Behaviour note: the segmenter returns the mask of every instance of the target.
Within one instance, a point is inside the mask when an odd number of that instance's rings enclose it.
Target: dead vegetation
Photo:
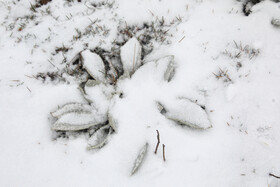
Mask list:
[[[229,75],[228,72],[228,70],[222,70],[220,67],[219,70],[217,73],[213,73],[215,77],[219,80],[221,79],[222,80],[225,82],[232,82],[232,80]]]
[[[222,53],[225,55],[231,58],[232,59],[239,59],[243,57],[246,57],[250,59],[250,60],[257,56],[260,52],[260,50],[252,47],[248,45],[243,45],[241,41],[240,40],[239,44],[235,41],[233,41],[233,50],[229,50],[225,49],[226,50]]]
[[[105,75],[113,84],[123,73],[120,57],[120,49],[130,38],[135,37],[140,43],[142,47],[141,61],[152,52],[155,46],[163,45],[167,45],[171,43],[170,39],[173,35],[169,31],[175,28],[183,21],[183,17],[179,15],[175,16],[171,21],[167,21],[163,16],[159,17],[149,10],[153,18],[148,22],[137,24],[128,24],[124,21],[115,17],[115,14],[111,13],[107,20],[112,22],[117,31],[117,34],[114,40],[108,39],[115,32],[112,32],[106,21],[100,18],[92,16],[94,14],[104,9],[108,9],[113,12],[117,6],[114,1],[101,1],[97,2],[87,1],[83,1],[83,5],[87,11],[82,12],[82,16],[86,17],[89,21],[88,25],[82,28],[74,28],[73,36],[68,40],[63,40],[62,45],[57,46],[50,50],[46,50],[46,45],[51,45],[57,36],[55,29],[49,26],[47,32],[46,37],[38,41],[39,37],[29,31],[29,29],[40,24],[40,16],[48,16],[60,25],[70,20],[75,21],[75,15],[70,13],[64,17],[53,14],[51,6],[51,0],[37,0],[29,5],[30,13],[23,17],[19,17],[13,20],[8,18],[1,24],[6,27],[6,30],[11,32],[10,37],[17,43],[37,41],[30,50],[32,55],[42,51],[49,56],[48,59],[52,59],[51,62],[53,69],[48,72],[41,72],[33,76],[37,79],[46,82],[47,80],[52,81],[66,82],[73,79],[80,83],[85,81],[88,77],[87,73],[82,67],[82,61],[78,53],[74,58],[72,51],[78,47],[82,50],[89,49],[101,57],[105,66]],[[78,0],[66,0],[63,5],[71,7],[72,3],[82,2]],[[92,40],[97,40],[98,44],[93,47],[89,47]],[[62,55],[62,62],[60,60]]]
[[[143,60],[153,49],[154,43],[158,43],[168,45],[170,42],[168,38],[172,37],[172,34],[168,34],[169,28],[178,22],[173,20],[172,23],[166,23],[163,17],[161,19],[157,19],[149,23],[145,23],[138,25],[128,25],[125,23],[120,22],[118,28],[118,34],[116,38],[111,45],[111,50],[108,50],[101,47],[97,47],[89,50],[99,55],[103,61],[105,66],[105,72],[102,71],[112,84],[115,84],[117,79],[123,74],[123,71],[120,56],[120,49],[131,37],[136,37],[140,43],[142,47],[142,52],[141,59]],[[63,63],[65,63],[65,68],[57,71],[58,76],[51,76],[50,80],[54,80],[52,77],[58,77],[65,73],[69,76],[73,77],[79,82],[83,82],[89,79],[88,74],[82,66],[82,58],[79,52],[72,60],[67,59],[67,53],[73,48],[70,46],[63,45],[55,48],[53,55],[62,54],[63,56]],[[110,30],[104,25],[99,25],[100,20],[96,19],[97,20],[91,20],[91,24],[82,30],[76,28],[76,33],[73,37],[72,43],[90,35],[101,35],[106,38]],[[87,45],[84,45],[84,49],[88,49]],[[60,81],[64,81],[66,79],[59,79]],[[48,77],[48,72],[44,74]],[[39,77],[44,77],[41,73]]]
[[[157,143],[154,153],[157,154],[158,147],[160,143],[160,137],[159,132],[160,131],[156,130],[157,134]]]
[[[165,162],[166,161],[165,152],[165,144],[162,144],[163,150],[163,161]]]
[[[233,41],[227,44],[227,49],[226,49],[222,52],[222,56],[223,55],[230,59],[229,63],[228,63],[224,65],[226,67],[221,68],[219,67],[217,72],[213,72],[213,74],[218,80],[222,80],[227,83],[232,83],[233,81],[232,77],[229,74],[228,70],[236,70],[232,72],[236,76],[233,76],[233,78],[237,78],[246,77],[250,74],[250,70],[247,70],[247,73],[246,71],[246,67],[248,67],[249,62],[254,62],[254,59],[260,54],[260,50],[249,45],[248,44],[246,45],[241,42],[236,42],[234,39]],[[242,68],[243,69],[242,71],[238,71]],[[233,67],[233,69],[230,68]],[[235,74],[237,73],[238,75]]]
[[[160,135],[158,130],[156,130],[157,134],[157,144],[155,149],[154,154],[157,154],[158,148],[160,144]],[[164,163],[166,161],[165,152],[165,144],[162,144],[162,148],[163,152],[162,153]]]

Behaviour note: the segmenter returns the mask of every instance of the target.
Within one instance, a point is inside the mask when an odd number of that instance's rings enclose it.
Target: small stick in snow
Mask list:
[[[152,14],[150,15],[154,16],[154,14],[149,8],[148,11]]]
[[[277,176],[271,173],[269,173],[269,176],[276,177],[274,178],[280,179],[280,176]]]
[[[163,160],[166,161],[165,154],[165,144],[162,144],[163,148]]]
[[[57,67],[51,62],[52,61],[48,59],[48,61],[53,67]]]
[[[158,147],[160,143],[160,137],[159,132],[160,131],[156,130],[157,134],[157,140],[158,140],[154,154],[155,153],[156,155],[158,148]]]
[[[31,90],[26,86],[26,87],[29,91],[31,94]]]
[[[179,43],[186,37],[184,36],[177,42]]]

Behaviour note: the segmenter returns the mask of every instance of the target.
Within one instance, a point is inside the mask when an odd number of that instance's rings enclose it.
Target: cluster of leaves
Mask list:
[[[148,23],[144,23],[139,25],[128,25],[124,23],[120,22],[118,29],[118,34],[116,38],[111,45],[112,46],[110,50],[105,49],[101,47],[97,47],[90,50],[99,55],[102,59],[105,65],[105,74],[111,76],[110,79],[115,79],[115,80],[123,74],[123,69],[122,69],[120,53],[121,48],[130,38],[135,37],[139,42],[142,47],[141,60],[145,59],[145,56],[152,52],[155,43],[163,44],[167,45],[172,42],[168,39],[173,36],[168,33],[170,27],[174,26],[179,23],[179,20],[175,21],[175,20],[169,23],[165,23],[163,18]],[[65,68],[62,71],[68,75],[73,76],[80,82],[87,78],[87,73],[82,66],[80,59],[77,55],[71,61],[67,63]],[[76,29],[77,35],[73,36],[73,40],[77,40],[90,34],[94,35],[98,33],[105,37],[111,31],[105,26],[101,26],[97,24],[101,20],[93,20],[91,24],[83,31]],[[67,52],[69,48],[59,47],[57,47],[56,52]]]
[[[99,55],[89,50],[84,51],[79,54],[79,58],[82,62],[82,66],[88,73],[90,78],[80,85],[81,93],[88,104],[76,103],[70,103],[63,106],[51,114],[56,119],[51,128],[59,134],[58,137],[69,135],[76,133],[85,133],[89,136],[88,145],[88,150],[101,148],[106,144],[113,133],[117,132],[118,120],[114,117],[114,113],[111,112],[118,100],[123,98],[121,89],[119,91],[118,83],[125,79],[130,79],[140,67],[148,69],[154,68],[160,75],[161,79],[167,83],[171,81],[175,73],[174,56],[168,56],[143,64],[141,60],[142,47],[138,40],[133,37],[127,41],[120,51],[122,75],[117,77],[113,80],[109,79],[112,76],[108,70],[105,74],[105,63]],[[192,128],[207,129],[212,127],[204,107],[186,98],[177,98],[171,103],[167,103],[163,101],[158,101],[157,104],[160,113],[170,120],[182,125],[185,125]],[[145,143],[138,156],[131,172],[132,175],[138,170],[147,152],[148,147],[148,143]]]

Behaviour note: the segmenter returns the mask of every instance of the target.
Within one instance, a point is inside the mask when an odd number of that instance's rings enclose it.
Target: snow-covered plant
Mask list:
[[[87,71],[91,78],[92,79],[87,80],[84,85],[79,87],[84,98],[89,104],[71,103],[66,104],[54,112],[51,113],[54,118],[56,118],[56,122],[52,126],[52,130],[59,131],[73,131],[90,130],[95,129],[95,133],[88,139],[88,149],[100,148],[105,145],[111,133],[116,132],[116,120],[110,111],[110,107],[113,107],[115,101],[115,97],[120,97],[116,90],[117,85],[116,84],[117,78],[113,83],[108,74],[106,77],[105,70],[105,66],[100,56],[94,53],[89,50],[85,50],[79,54],[83,63],[83,68]],[[122,79],[129,78],[141,65],[141,46],[136,38],[131,38],[121,49],[121,57],[124,74],[122,75]]]
[[[144,65],[141,59],[141,46],[138,40],[133,37],[121,48],[120,52],[123,74],[121,75],[113,75],[115,79],[112,82],[112,73],[105,73],[105,66],[100,56],[90,50],[86,50],[80,53],[80,57],[82,61],[83,68],[87,71],[91,78],[79,86],[80,90],[84,98],[89,104],[73,103],[66,104],[54,112],[51,113],[56,120],[52,126],[52,130],[57,131],[69,132],[72,131],[88,131],[90,135],[87,149],[89,150],[103,147],[108,142],[110,135],[117,131],[118,122],[112,111],[117,101],[122,98],[122,91],[118,84],[123,81],[128,81],[138,69],[143,69],[140,71],[155,70],[155,75],[165,82],[170,82],[175,74],[174,56],[166,56],[153,61],[147,62]],[[180,124],[195,128],[205,129],[211,127],[205,108],[190,100],[179,98],[169,102],[158,101],[159,111],[168,119],[174,121]],[[148,144],[147,142],[141,150],[135,162],[131,174],[135,173],[139,167],[147,151]]]

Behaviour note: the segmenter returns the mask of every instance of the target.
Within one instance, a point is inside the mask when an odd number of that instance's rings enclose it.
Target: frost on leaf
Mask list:
[[[175,73],[174,58],[174,56],[172,55],[168,56],[162,58],[157,61],[156,60],[157,66],[161,66],[161,65],[165,66],[166,70],[165,68],[164,75],[164,80],[165,80],[169,82],[173,77]]]
[[[86,50],[81,53],[81,56],[83,60],[83,66],[92,78],[99,81],[104,82],[106,81],[105,74],[105,67],[103,61],[100,56],[96,54],[91,52],[90,50]]]
[[[69,113],[91,113],[92,107],[89,105],[87,105],[79,103],[70,103],[63,105],[63,106],[54,112],[51,113],[52,116],[56,118],[60,118],[63,115]]]
[[[141,149],[135,161],[132,169],[131,174],[132,175],[136,172],[142,163],[145,156],[147,152],[148,147],[148,143],[146,143]]]
[[[206,112],[201,106],[194,102],[190,100],[186,99],[177,99],[173,101],[165,104],[161,103],[160,104],[164,107],[165,111],[166,112],[162,114],[167,118],[180,124],[199,129],[204,129],[211,128],[212,126],[208,118],[208,116]]]
[[[126,76],[130,76],[140,67],[141,63],[141,52],[142,50],[141,45],[138,40],[134,37],[133,37],[126,42],[124,46],[121,47],[121,51],[120,54],[124,72],[125,77]]]
[[[60,116],[58,120],[52,125],[52,129],[58,131],[77,131],[87,129],[91,127],[105,123],[107,121],[107,117],[108,116],[99,114],[96,110],[92,110],[89,112],[90,111],[84,112],[78,112],[66,113]]]
[[[107,125],[103,127],[102,127],[89,138],[88,143],[89,144],[87,148],[89,150],[101,148],[107,143],[108,139],[112,132],[112,128],[108,125]]]

